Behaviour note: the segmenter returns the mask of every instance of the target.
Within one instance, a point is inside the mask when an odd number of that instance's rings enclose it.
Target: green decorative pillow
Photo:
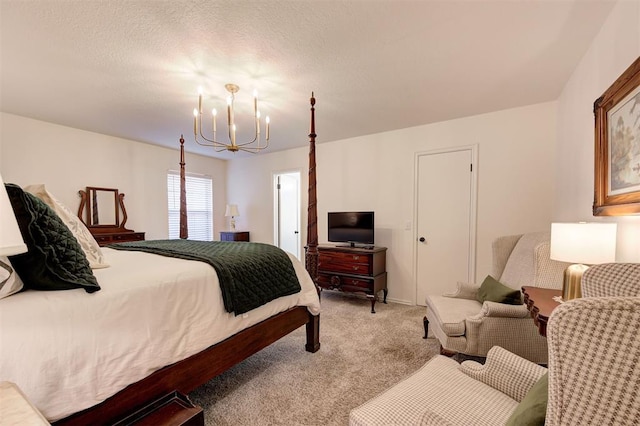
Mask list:
[[[492,276],[488,275],[483,282],[477,292],[477,299],[481,304],[485,301],[490,301],[500,303],[515,305],[520,305],[522,302],[520,291],[516,290],[505,285],[496,280]]]
[[[525,397],[518,405],[507,421],[506,426],[541,426],[545,424],[545,419],[547,407],[548,395],[548,373],[546,373],[534,384]]]
[[[11,263],[22,280],[26,289],[43,290],[61,290],[83,288],[89,293],[101,290],[93,274],[86,256],[75,237],[54,211],[38,198],[29,193],[23,191],[19,186],[11,184],[5,184],[22,236],[28,248],[28,252],[10,257]]]

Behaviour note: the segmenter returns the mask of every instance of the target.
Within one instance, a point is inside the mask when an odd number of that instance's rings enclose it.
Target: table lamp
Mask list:
[[[238,207],[236,204],[228,204],[227,206],[226,204],[226,209],[225,216],[227,217],[231,217],[230,223],[231,227],[231,230],[234,231],[235,229],[235,216],[239,216],[239,212]]]
[[[550,258],[554,260],[574,263],[565,270],[563,282],[562,299],[567,300],[581,297],[581,279],[584,272],[588,269],[588,265],[615,262],[617,223],[592,223],[580,222],[578,223],[552,223],[551,230]]]
[[[0,290],[11,277],[14,272],[5,256],[14,255],[26,252],[27,247],[23,239],[11,204],[1,175],[0,176],[0,182],[2,185],[2,189],[0,189],[0,267],[9,273],[6,279],[0,278]]]

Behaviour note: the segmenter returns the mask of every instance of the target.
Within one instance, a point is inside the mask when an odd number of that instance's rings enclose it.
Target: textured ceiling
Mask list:
[[[238,83],[241,89],[236,98],[238,128],[249,127],[252,89],[259,90],[262,113],[272,119],[270,152],[308,144],[310,96],[315,91],[318,143],[419,125],[557,99],[564,85],[615,3],[603,0],[407,1],[90,1],[0,0],[1,38],[0,107],[2,111],[95,132],[176,148],[181,133],[185,134],[187,150],[213,156],[212,152],[193,143],[193,109],[197,104],[197,86],[205,88],[204,109],[225,110],[225,83]],[[229,153],[216,157],[233,158]]]

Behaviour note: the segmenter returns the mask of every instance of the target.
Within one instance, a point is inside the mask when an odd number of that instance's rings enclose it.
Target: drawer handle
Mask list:
[[[359,266],[353,266],[353,270],[355,271],[359,270]]]
[[[353,257],[354,260],[359,260],[359,256],[355,255]]]

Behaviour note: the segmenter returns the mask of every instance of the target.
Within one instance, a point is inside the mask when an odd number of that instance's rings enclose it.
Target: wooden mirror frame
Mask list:
[[[85,190],[81,190],[78,192],[81,199],[80,205],[78,211],[78,216],[83,223],[94,233],[106,233],[130,231],[124,227],[127,220],[127,215],[123,200],[125,195],[123,193],[119,193],[118,189],[114,188],[91,187],[87,186]],[[95,191],[106,191],[114,193],[114,205],[115,223],[103,225],[99,224],[95,225],[91,219],[92,215],[92,206],[90,202],[92,198],[91,194],[93,193],[93,199],[95,199]],[[120,211],[122,211],[122,221],[120,221]]]

